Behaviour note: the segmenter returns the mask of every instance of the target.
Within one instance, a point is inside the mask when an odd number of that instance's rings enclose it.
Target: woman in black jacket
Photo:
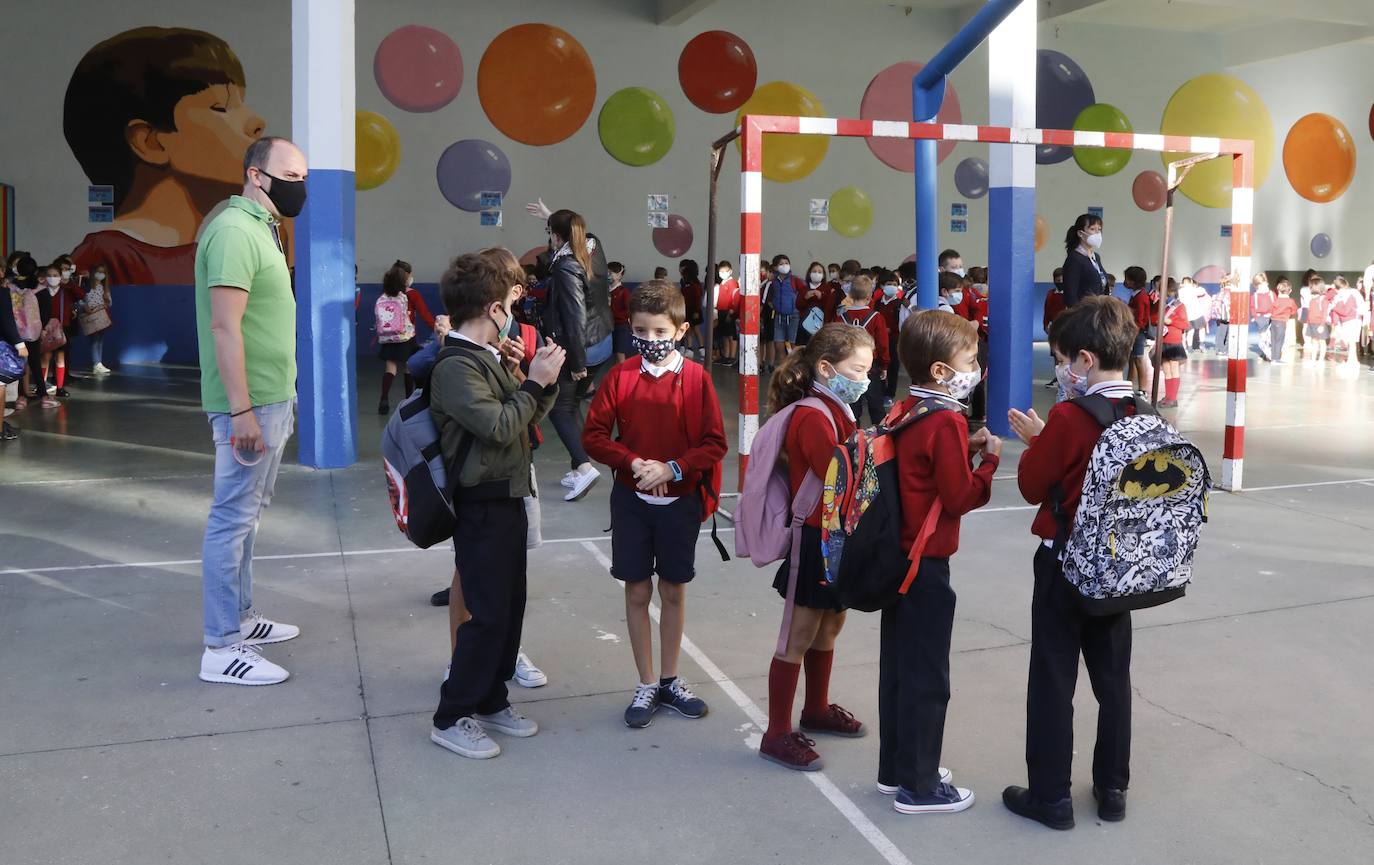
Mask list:
[[[565,501],[577,500],[599,479],[600,474],[592,464],[582,444],[583,423],[581,404],[590,386],[609,359],[613,320],[610,308],[608,275],[599,243],[588,238],[584,217],[564,208],[549,215],[548,230],[554,252],[550,270],[550,282],[544,318],[545,336],[566,349],[567,358],[560,376],[558,397],[548,416],[569,453],[572,470],[561,480],[568,491]],[[602,265],[598,268],[595,263],[598,256]]]
[[[1103,223],[1100,217],[1086,213],[1079,216],[1068,230],[1065,238],[1066,258],[1063,268],[1063,293],[1066,308],[1075,306],[1082,298],[1106,293],[1106,272],[1097,251],[1101,244]]]

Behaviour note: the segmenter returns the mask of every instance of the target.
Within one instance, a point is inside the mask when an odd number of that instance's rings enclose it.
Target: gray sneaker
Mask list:
[[[650,725],[659,704],[659,687],[657,683],[647,684],[637,684],[632,704],[625,710],[624,719],[626,726],[633,728],[643,728]]]
[[[459,719],[453,726],[445,730],[434,728],[431,733],[431,741],[438,745],[459,755],[474,759],[487,759],[497,757],[501,752],[499,745],[490,738],[479,724],[471,718],[464,717]]]
[[[499,712],[491,714],[474,714],[473,719],[485,729],[500,732],[510,736],[523,738],[532,737],[540,731],[536,722],[524,716],[513,707],[509,706]]]

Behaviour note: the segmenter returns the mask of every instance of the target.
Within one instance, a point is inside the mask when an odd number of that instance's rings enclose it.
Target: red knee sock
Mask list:
[[[56,386],[60,389],[65,387],[66,369],[65,364],[58,364],[56,368]]]
[[[825,715],[829,708],[828,690],[834,654],[833,650],[823,651],[811,649],[804,655],[805,681],[805,700],[802,712],[803,717],[819,718]]]
[[[395,377],[394,373],[387,372],[383,374],[382,380],[381,401],[388,401],[390,388]]]
[[[1176,401],[1178,396],[1181,380],[1179,377],[1165,380],[1165,396],[1167,400]]]
[[[774,658],[770,666],[768,683],[769,697],[768,715],[769,719],[768,729],[764,735],[764,739],[776,739],[792,732],[792,709],[798,680],[801,670],[801,665]]]

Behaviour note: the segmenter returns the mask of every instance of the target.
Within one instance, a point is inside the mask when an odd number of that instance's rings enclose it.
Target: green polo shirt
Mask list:
[[[270,213],[258,203],[237,195],[230,197],[229,205],[210,221],[202,231],[195,259],[195,295],[203,409],[208,413],[231,411],[217,362],[211,326],[210,288],[227,287],[248,291],[248,301],[241,323],[249,398],[254,407],[291,400],[296,394],[296,306],[286,260],[277,242]]]

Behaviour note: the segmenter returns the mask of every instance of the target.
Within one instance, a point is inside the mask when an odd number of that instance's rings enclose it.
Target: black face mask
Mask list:
[[[271,188],[264,191],[281,216],[291,218],[298,216],[304,207],[307,195],[306,184],[305,180],[295,181],[285,180],[266,173],[260,169],[260,173],[272,180]]]

